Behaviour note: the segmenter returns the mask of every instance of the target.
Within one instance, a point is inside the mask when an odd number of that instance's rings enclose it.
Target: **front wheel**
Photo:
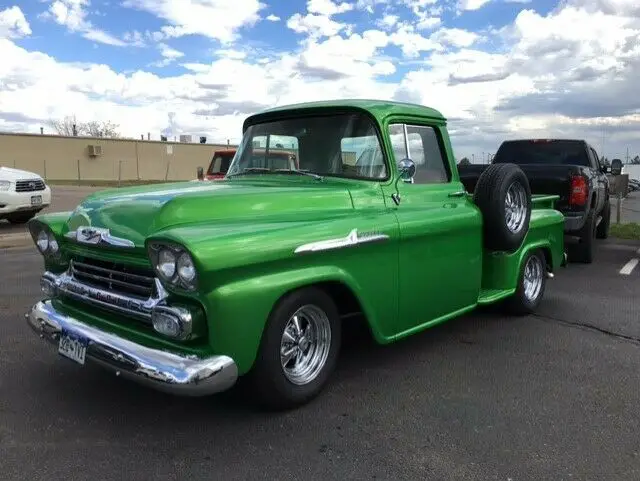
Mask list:
[[[546,285],[547,271],[546,259],[544,254],[539,248],[527,254],[522,264],[516,291],[506,302],[507,309],[511,314],[520,315],[525,315],[533,313],[537,308],[543,297]]]
[[[27,211],[25,212],[16,213],[7,215],[6,218],[10,223],[15,224],[22,224],[26,223],[30,220],[36,215],[37,211]]]
[[[334,302],[324,291],[310,286],[290,293],[281,300],[274,309],[266,325],[255,366],[249,377],[261,403],[271,409],[286,409],[298,406],[308,402],[322,391],[336,365],[341,342],[341,324],[339,314]]]

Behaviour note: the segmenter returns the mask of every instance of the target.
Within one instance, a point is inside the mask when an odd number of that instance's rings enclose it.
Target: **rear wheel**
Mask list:
[[[266,325],[255,366],[249,376],[250,381],[258,396],[259,401],[269,409],[288,409],[304,404],[319,394],[327,382],[336,365],[341,342],[341,323],[338,311],[332,299],[322,290],[312,287],[297,290],[284,297],[274,309]]]
[[[604,239],[608,238],[610,225],[611,212],[611,208],[610,201],[607,199],[603,208],[602,213],[602,217],[600,222],[597,227],[596,234],[596,238],[600,239]]]
[[[498,251],[514,252],[520,247],[528,231],[531,213],[531,193],[528,179],[522,170],[515,164],[492,164],[485,169],[479,178],[474,193],[474,201],[483,214],[483,230],[484,244],[487,249]]]
[[[582,230],[578,244],[574,245],[571,253],[574,261],[581,263],[585,263],[589,264],[593,262],[595,245],[596,231],[597,230],[595,214],[592,211],[588,216]]]
[[[516,291],[513,296],[506,300],[506,308],[511,314],[520,315],[525,315],[533,313],[537,308],[543,297],[546,285],[546,275],[547,268],[545,255],[539,248],[527,254],[522,264]]]

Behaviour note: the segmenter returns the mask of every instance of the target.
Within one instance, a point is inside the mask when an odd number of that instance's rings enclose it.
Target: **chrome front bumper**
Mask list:
[[[49,300],[36,303],[25,317],[30,327],[43,338],[56,345],[62,331],[71,335],[85,339],[88,343],[86,350],[86,359],[105,367],[120,376],[168,393],[184,396],[204,396],[227,390],[235,384],[238,376],[237,366],[231,357],[221,355],[204,358],[183,355],[146,347],[110,333],[102,331],[56,311]]]

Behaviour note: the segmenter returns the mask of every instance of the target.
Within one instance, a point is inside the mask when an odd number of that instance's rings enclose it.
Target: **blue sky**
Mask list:
[[[304,1],[258,0],[12,0],[0,9],[0,104],[0,130],[37,131],[54,120],[74,115],[84,121],[97,119],[117,123],[122,135],[136,137],[149,131],[155,139],[162,133],[204,135],[216,141],[237,140],[244,117],[258,110],[278,104],[333,98],[380,98],[415,102],[437,108],[449,119],[453,143],[460,156],[494,151],[503,139],[526,136],[565,136],[586,138],[598,148],[640,151],[640,99],[635,94],[640,68],[640,6],[633,0],[595,0],[359,0],[312,0]]]

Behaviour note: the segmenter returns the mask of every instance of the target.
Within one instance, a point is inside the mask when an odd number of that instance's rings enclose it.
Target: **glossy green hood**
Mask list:
[[[324,216],[331,217],[354,208],[347,185],[335,182],[300,181],[288,179],[281,182],[242,181],[238,180],[206,183],[186,182],[100,191],[86,198],[70,216],[63,233],[81,226],[105,227],[110,229],[112,235],[133,241],[139,247],[143,246],[145,237],[169,227],[199,223],[254,223],[269,219],[290,220],[319,219]]]

